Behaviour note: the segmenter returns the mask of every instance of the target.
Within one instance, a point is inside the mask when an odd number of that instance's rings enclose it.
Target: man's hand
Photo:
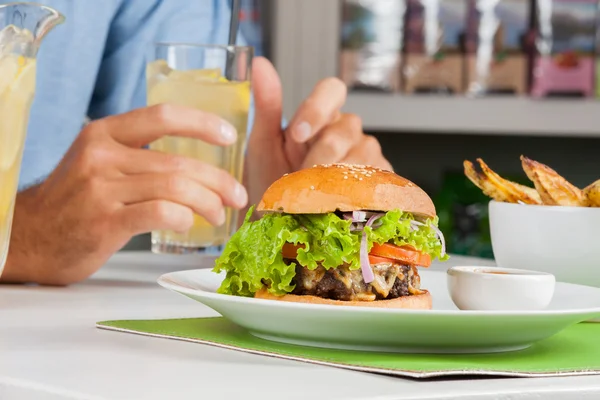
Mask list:
[[[340,113],[347,97],[346,86],[338,78],[328,78],[318,83],[311,94],[301,105],[285,130],[281,130],[282,106],[282,87],[277,73],[268,60],[258,57],[253,62],[253,87],[256,111],[254,126],[249,140],[245,179],[246,185],[250,195],[250,204],[257,204],[267,187],[284,174],[317,164],[341,162],[370,165],[384,169],[392,170],[391,165],[382,154],[380,145],[375,137],[363,134],[361,119],[356,115]]]
[[[33,282],[63,285],[85,279],[99,268],[134,235],[157,229],[185,231],[192,226],[194,212],[205,217],[211,224],[220,225],[225,221],[224,205],[242,209],[247,204],[247,193],[243,186],[225,171],[196,160],[141,148],[164,135],[192,137],[217,145],[226,146],[235,142],[237,136],[234,128],[214,115],[191,109],[174,106],[161,105],[142,109],[92,122],[81,133],[56,169],[44,183],[18,194],[8,261],[1,280],[9,282]]]

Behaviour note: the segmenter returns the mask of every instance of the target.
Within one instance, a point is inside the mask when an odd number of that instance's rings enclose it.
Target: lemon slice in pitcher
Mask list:
[[[13,55],[8,55],[6,56],[0,56],[0,94],[2,94],[6,91],[8,87],[15,79],[21,67],[19,61],[18,57]]]
[[[18,62],[20,67],[16,77],[13,83],[10,87],[11,91],[18,96],[19,96],[28,102],[32,99],[35,92],[36,74],[36,64],[35,60],[21,56],[18,56]]]
[[[0,65],[0,74],[3,80],[0,85],[0,170],[7,170],[15,164],[25,138],[30,104],[35,92],[35,82],[36,68],[35,61],[24,57],[11,55],[2,58]],[[18,67],[15,74],[14,70],[15,62]],[[10,82],[4,81],[10,78]]]

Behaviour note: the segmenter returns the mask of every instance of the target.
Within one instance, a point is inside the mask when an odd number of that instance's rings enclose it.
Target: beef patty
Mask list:
[[[345,266],[327,270],[320,266],[313,270],[297,265],[296,270],[296,275],[293,281],[295,288],[292,293],[298,295],[311,295],[328,299],[348,301],[369,301],[389,299],[423,293],[420,289],[420,278],[415,267],[390,263],[372,264],[375,280],[369,284],[365,283],[360,269],[352,270]]]

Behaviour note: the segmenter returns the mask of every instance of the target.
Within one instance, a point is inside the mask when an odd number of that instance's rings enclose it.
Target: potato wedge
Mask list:
[[[481,189],[484,194],[493,199],[497,201],[503,202],[508,201],[506,194],[502,191],[496,188],[490,181],[486,179],[485,175],[477,171],[474,166],[470,161],[464,161],[463,163],[465,175],[466,175],[468,179],[480,189]]]
[[[597,181],[584,188],[583,192],[585,199],[587,207],[600,207],[600,180]]]
[[[582,190],[573,185],[551,168],[541,163],[521,155],[522,167],[530,180],[534,183],[535,187],[541,198],[543,204],[548,205],[571,206],[586,206],[585,197]]]
[[[528,187],[505,179],[500,176],[485,164],[482,159],[478,158],[477,161],[486,177],[497,185],[504,188],[509,193],[511,198],[515,199],[515,202],[522,202],[528,204],[542,204],[540,196],[534,188]]]
[[[480,158],[476,160],[481,168],[481,172],[477,171],[474,165],[469,161],[464,161],[463,164],[466,176],[489,197],[497,201],[515,203],[522,202],[528,204],[541,204],[541,200],[535,189],[528,187],[506,180],[490,169]]]

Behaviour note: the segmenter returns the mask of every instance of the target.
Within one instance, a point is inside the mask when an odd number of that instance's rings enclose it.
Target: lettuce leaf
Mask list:
[[[350,269],[360,269],[360,243],[362,232],[350,232],[351,221],[345,220],[332,213],[326,214],[309,214],[297,215],[274,213],[267,214],[257,221],[249,221],[255,207],[251,207],[242,225],[226,245],[223,252],[216,262],[214,272],[226,272],[226,276],[218,290],[219,293],[251,297],[266,284],[271,294],[282,295],[293,291],[296,264],[285,265],[280,249],[286,242],[305,245],[303,249],[298,250],[297,260],[300,265],[312,270],[321,264],[325,269],[335,268],[343,264],[348,264]],[[375,243],[381,244],[389,242],[399,245],[409,245],[435,258],[446,260],[448,255],[441,256],[442,246],[431,225],[437,226],[437,218],[428,220],[425,225],[413,230],[410,221],[415,217],[398,209],[388,212],[378,220],[376,229],[366,227],[368,250]]]
[[[397,246],[409,245],[418,250],[431,256],[432,260],[436,258],[443,261],[448,259],[448,254],[442,256],[442,246],[437,236],[436,231],[430,227],[433,226],[438,227],[438,217],[425,221],[426,226],[419,227],[416,231],[411,228],[410,221],[416,219],[409,213],[404,213],[399,210],[394,210],[388,212],[377,221],[383,224],[376,229],[364,228],[368,231],[369,249],[370,251],[373,242],[380,244],[391,242]]]

